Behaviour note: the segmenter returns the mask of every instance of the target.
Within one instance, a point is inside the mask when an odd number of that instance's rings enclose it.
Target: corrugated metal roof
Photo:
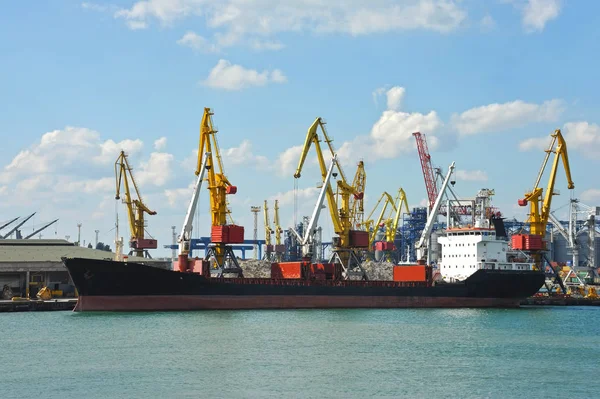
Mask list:
[[[61,262],[61,257],[77,257],[93,259],[114,259],[114,253],[105,251],[76,246],[72,243],[65,240],[0,240],[0,262]],[[134,256],[130,256],[128,261],[148,261],[148,259]]]

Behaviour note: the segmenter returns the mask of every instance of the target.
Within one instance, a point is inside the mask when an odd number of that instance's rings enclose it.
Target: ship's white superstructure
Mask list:
[[[497,237],[495,228],[490,225],[490,217],[492,216],[490,198],[494,194],[492,190],[482,189],[475,200],[474,218],[475,222],[473,226],[469,225],[462,227],[450,227],[446,229],[445,235],[438,238],[438,242],[441,246],[442,256],[439,263],[439,271],[443,280],[449,282],[460,281],[464,280],[480,269],[507,270],[513,270],[520,271],[533,270],[533,263],[523,263],[511,262],[507,260],[508,242],[506,237]]]

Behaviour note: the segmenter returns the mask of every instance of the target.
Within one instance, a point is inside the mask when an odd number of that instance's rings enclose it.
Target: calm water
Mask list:
[[[175,313],[78,314],[70,312],[52,312],[0,314],[0,392],[10,398],[222,398],[270,397],[333,398],[398,397],[421,398],[591,398],[600,396],[600,308],[570,307],[566,308],[534,308],[511,310],[338,310],[316,311],[218,311]]]

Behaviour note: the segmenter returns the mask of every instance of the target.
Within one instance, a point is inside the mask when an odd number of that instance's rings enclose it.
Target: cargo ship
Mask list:
[[[447,282],[442,279],[434,280],[432,267],[423,265],[403,266],[394,266],[394,281],[341,280],[341,268],[332,263],[289,262],[272,264],[271,278],[239,278],[211,277],[208,262],[200,260],[196,262],[199,266],[188,272],[161,269],[139,263],[75,258],[64,258],[64,262],[79,293],[78,301],[74,311],[142,311],[165,310],[238,309],[365,308],[403,308],[518,307],[521,300],[535,294],[542,285],[546,276],[541,272],[532,270],[492,269],[490,264],[484,265],[462,281]]]

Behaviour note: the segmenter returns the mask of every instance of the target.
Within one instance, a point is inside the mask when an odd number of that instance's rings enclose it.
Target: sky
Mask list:
[[[321,177],[312,150],[296,189],[293,176],[307,130],[317,116],[323,118],[349,179],[354,175],[358,160],[364,160],[367,176],[365,206],[367,213],[384,190],[393,194],[403,187],[410,207],[425,205],[426,191],[412,132],[425,133],[434,166],[444,169],[456,161],[455,190],[461,197],[473,197],[481,187],[495,189],[494,203],[506,217],[524,220],[528,211],[516,203],[533,185],[554,129],[561,129],[566,141],[575,189],[569,194],[563,168],[559,168],[553,207],[560,217],[571,195],[590,206],[600,205],[600,185],[596,171],[600,164],[599,66],[600,2],[567,0],[327,0],[204,0],[32,1],[4,2],[0,20],[0,222],[37,212],[21,229],[25,235],[57,217],[60,221],[42,233],[42,238],[77,238],[77,223],[81,223],[81,241],[94,242],[97,229],[100,241],[113,244],[116,214],[120,221],[120,236],[129,237],[124,204],[115,199],[114,163],[121,149],[128,153],[144,202],[158,214],[148,217],[147,232],[160,242],[155,257],[171,254],[161,246],[172,243],[171,225],[181,228],[193,185],[200,124],[204,107],[212,107],[226,176],[239,190],[230,199],[233,220],[246,227],[246,238],[253,237],[253,216],[249,208],[279,199],[282,225],[285,229],[313,209]],[[194,236],[209,235],[208,191],[202,190]],[[327,211],[320,216],[325,238],[334,235]],[[258,238],[265,237],[260,214]]]

